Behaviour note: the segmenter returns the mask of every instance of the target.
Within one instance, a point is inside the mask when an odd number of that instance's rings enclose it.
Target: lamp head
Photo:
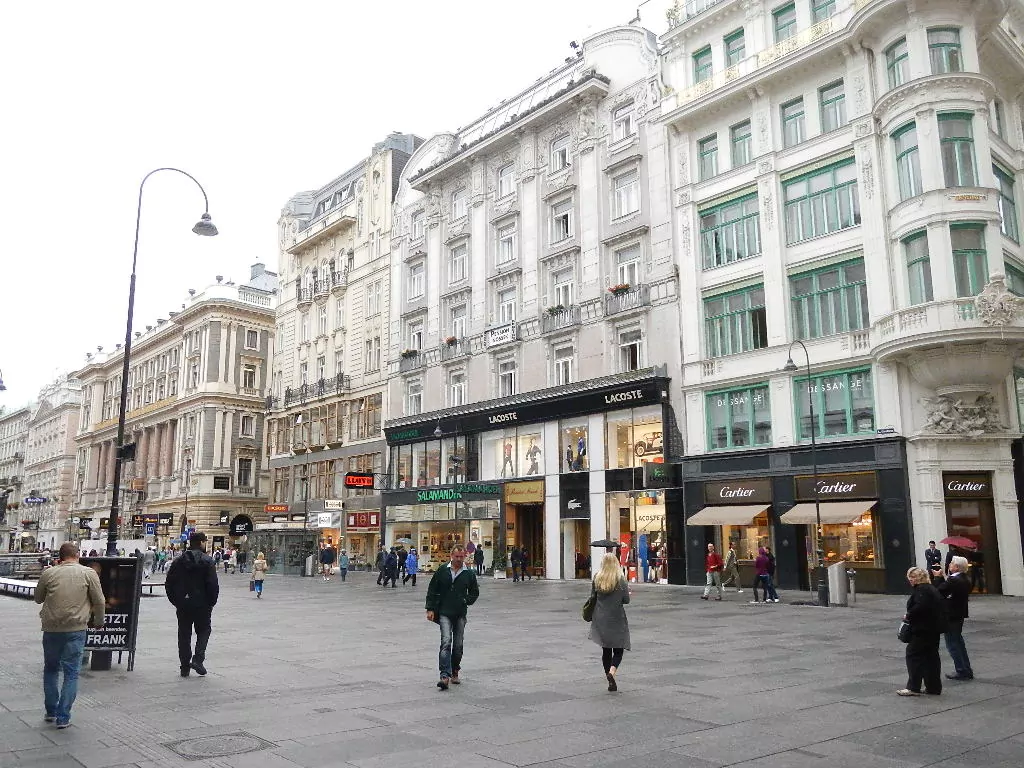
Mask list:
[[[440,438],[443,436],[443,432],[441,428],[440,423],[438,423],[433,433],[435,438]]]
[[[790,355],[782,371],[790,372],[794,372],[798,370],[798,368]]]
[[[203,236],[216,236],[218,233],[218,229],[212,222],[211,217],[208,212],[204,212],[201,217],[200,221],[196,223],[192,230],[195,234]]]

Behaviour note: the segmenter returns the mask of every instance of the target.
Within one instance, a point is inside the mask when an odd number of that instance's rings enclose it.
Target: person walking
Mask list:
[[[405,573],[402,578],[404,586],[411,578],[413,587],[415,587],[418,570],[418,556],[416,548],[412,547],[407,556],[405,562]]]
[[[932,576],[934,585],[945,601],[948,619],[944,638],[947,651],[953,661],[955,672],[944,675],[949,680],[973,680],[973,672],[962,633],[965,619],[969,617],[968,602],[972,587],[967,574],[968,562],[966,558],[961,556],[954,556],[950,561],[948,576],[943,577],[940,565],[934,564]]]
[[[393,546],[385,558],[384,571],[384,577],[383,586],[386,588],[390,580],[392,588],[396,588],[397,584],[398,566],[398,559],[396,551]]]
[[[624,606],[630,602],[630,592],[615,554],[607,553],[601,559],[597,574],[593,578],[592,587],[596,600],[588,638],[602,648],[602,661],[609,692],[617,691],[616,676],[622,662],[624,650],[631,650],[628,622]]]
[[[479,585],[475,573],[464,565],[465,551],[459,544],[450,551],[450,561],[437,569],[429,582],[425,601],[426,619],[439,624],[441,637],[439,652],[439,666],[440,678],[436,686],[442,691],[449,690],[449,684],[461,684],[460,673],[464,649],[464,637],[468,614],[468,607],[474,604],[479,596]]]
[[[483,548],[478,546],[475,551],[473,557],[474,564],[477,575],[483,575],[484,571],[484,555]]]
[[[770,601],[776,603],[780,601],[776,590],[774,578],[776,570],[776,559],[770,547],[766,546],[764,548],[766,556],[768,560],[767,575],[768,573],[766,601]]]
[[[768,572],[769,562],[764,547],[760,547],[754,562],[754,567],[755,573],[753,585],[753,590],[754,598],[750,603],[755,604],[760,602],[767,603],[769,594],[768,583],[769,579]],[[758,597],[759,587],[763,589],[763,601],[759,601]]]
[[[375,568],[378,572],[377,585],[381,585],[385,575],[385,562],[387,557],[387,553],[383,544],[381,544],[376,555],[375,562]]]
[[[151,548],[147,546],[147,550],[142,554],[143,570],[143,579],[150,579],[155,571],[156,559],[156,552]]]
[[[520,549],[513,547],[510,556],[510,563],[513,574],[513,582],[516,583],[520,581],[521,557]]]
[[[257,598],[261,598],[262,596],[265,577],[269,567],[263,552],[259,552],[256,557],[253,564],[252,575],[254,586],[254,590]]]
[[[938,649],[940,635],[946,628],[945,613],[942,596],[930,582],[929,575],[920,567],[912,567],[907,572],[907,579],[912,589],[907,605],[904,619],[910,626],[910,638],[906,650],[906,661],[908,672],[908,681],[906,687],[897,691],[898,696],[917,696],[921,694],[922,681],[927,694],[940,695],[942,690],[941,673],[941,662]]]
[[[730,541],[728,545],[728,549],[726,553],[722,581],[723,588],[731,584],[736,587],[737,594],[743,594],[740,582],[740,577],[738,569],[737,556],[732,542]]]
[[[212,611],[219,598],[219,584],[215,565],[212,559],[205,551],[207,536],[200,530],[189,536],[189,550],[173,562],[167,574],[165,590],[168,599],[176,608],[178,631],[178,648],[181,677],[189,677],[190,670],[194,670],[201,676],[205,676],[207,671],[204,665],[208,642],[212,632]],[[191,642],[193,627],[196,635],[195,652],[192,651]]]
[[[329,544],[321,548],[319,557],[323,581],[329,581],[332,575],[333,566],[336,559],[337,553],[333,545]]]
[[[925,563],[925,568],[931,578],[933,583],[935,583],[934,569],[939,566],[941,574],[942,556],[941,550],[937,549],[935,541],[928,541],[928,548],[924,551]]]
[[[400,546],[397,551],[398,561],[398,571],[400,576],[404,577],[406,573],[406,563],[409,553],[405,550],[404,546]]]
[[[343,583],[346,583],[347,574],[350,564],[350,559],[345,549],[342,549],[338,559],[338,569]]]
[[[722,559],[715,550],[715,546],[712,542],[707,545],[707,552],[705,560],[706,572],[706,586],[701,599],[708,600],[710,592],[713,586],[717,587],[718,593],[717,601],[722,601],[723,591],[721,573],[723,565]]]
[[[236,561],[238,568],[238,573],[244,574],[245,570],[245,566],[247,562],[247,551],[240,548],[236,550]]]
[[[88,627],[102,628],[105,617],[105,600],[97,572],[79,563],[79,549],[76,543],[66,542],[59,548],[57,564],[45,570],[38,579],[34,592],[35,603],[42,605],[39,615],[41,620],[43,656],[44,721],[55,723],[59,730],[70,726],[71,710],[77,695],[79,676]],[[57,686],[62,671],[64,680]]]
[[[524,581],[528,579],[532,580],[532,573],[530,572],[531,562],[530,554],[527,548],[524,545],[520,550],[520,558],[521,580]]]

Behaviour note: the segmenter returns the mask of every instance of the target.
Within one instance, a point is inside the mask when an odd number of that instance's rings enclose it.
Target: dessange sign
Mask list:
[[[739,480],[704,482],[704,488],[705,504],[712,505],[758,503],[770,504],[772,500],[772,494],[771,481],[767,479],[740,479]]]
[[[797,498],[801,500],[812,500],[816,497],[822,500],[843,499],[870,499],[878,497],[876,472],[861,472],[859,473],[827,474],[819,474],[816,479],[813,475],[807,476],[796,476],[795,481]]]

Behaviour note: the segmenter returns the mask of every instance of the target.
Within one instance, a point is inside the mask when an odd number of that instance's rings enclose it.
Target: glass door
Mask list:
[[[993,500],[987,499],[960,499],[946,501],[947,523],[948,536],[964,536],[977,544],[977,550],[967,550],[962,553],[970,563],[969,574],[976,593],[1001,594],[1001,577]]]

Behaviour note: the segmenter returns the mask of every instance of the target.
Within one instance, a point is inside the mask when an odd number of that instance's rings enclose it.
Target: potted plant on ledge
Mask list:
[[[458,340],[455,336],[449,336],[444,339],[444,344],[450,347],[455,346]]]
[[[402,359],[408,359],[415,358],[419,353],[419,351],[414,349],[406,349],[401,352],[400,355]]]
[[[627,293],[631,290],[631,285],[628,283],[621,283],[608,288],[608,291],[612,294],[616,296],[620,296]]]
[[[547,308],[546,311],[549,316],[554,316],[563,313],[566,309],[565,305],[560,304],[553,306]]]

